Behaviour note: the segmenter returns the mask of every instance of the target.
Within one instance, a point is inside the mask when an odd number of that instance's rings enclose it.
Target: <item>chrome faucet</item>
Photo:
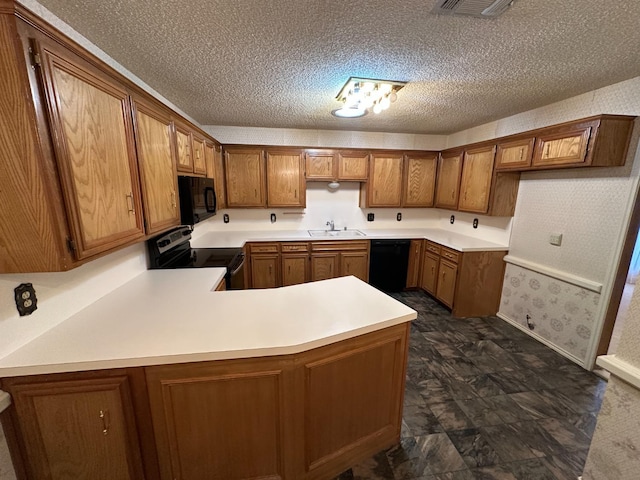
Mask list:
[[[331,220],[326,222],[326,225],[330,227],[330,231],[335,231],[335,225],[333,220]]]

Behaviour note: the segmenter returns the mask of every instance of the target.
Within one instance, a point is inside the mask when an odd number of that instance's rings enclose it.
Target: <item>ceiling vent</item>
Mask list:
[[[501,15],[510,7],[514,0],[438,0],[431,13],[435,14],[458,15],[473,16],[481,18],[495,18]]]

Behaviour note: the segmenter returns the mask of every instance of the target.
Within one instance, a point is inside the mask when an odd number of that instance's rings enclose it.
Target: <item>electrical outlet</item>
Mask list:
[[[29,315],[37,309],[37,299],[35,291],[31,283],[23,283],[14,289],[16,306],[20,316],[24,316]]]
[[[400,212],[398,212],[396,218],[399,223],[402,219],[402,213]]]
[[[226,223],[224,224],[229,223],[230,219],[228,214],[225,213],[223,216],[223,222]]]
[[[367,216],[367,221],[372,222],[374,221],[374,213],[368,213]]]
[[[473,228],[476,229],[478,228],[478,222],[479,224],[478,218],[474,218],[473,221]]]
[[[453,215],[451,215],[450,218],[450,224],[454,224],[455,220],[455,216]]]
[[[270,219],[271,223],[275,223],[276,221],[276,215],[275,213],[271,213],[270,215]]]
[[[562,239],[563,235],[561,234],[550,234],[549,239],[549,243],[552,245],[557,246],[561,246],[562,242]]]

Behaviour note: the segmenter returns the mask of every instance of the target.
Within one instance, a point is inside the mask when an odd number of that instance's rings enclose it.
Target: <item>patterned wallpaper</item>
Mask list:
[[[640,391],[613,376],[609,381],[601,409],[598,416],[597,424],[583,474],[583,480],[638,480],[640,470]],[[639,323],[637,316],[634,323]]]
[[[500,313],[511,321],[527,328],[526,315],[531,317],[531,321],[535,326],[534,333],[583,362],[585,358],[589,342],[593,333],[595,316],[601,295],[554,278],[511,264],[507,264],[500,307]]]
[[[12,466],[5,437],[4,432],[0,424],[0,480],[16,480],[16,476]]]

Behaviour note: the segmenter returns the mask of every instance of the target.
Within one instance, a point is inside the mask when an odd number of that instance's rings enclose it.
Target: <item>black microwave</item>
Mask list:
[[[181,222],[184,225],[193,225],[216,214],[217,203],[213,179],[184,176],[178,176],[178,185],[180,202]]]

